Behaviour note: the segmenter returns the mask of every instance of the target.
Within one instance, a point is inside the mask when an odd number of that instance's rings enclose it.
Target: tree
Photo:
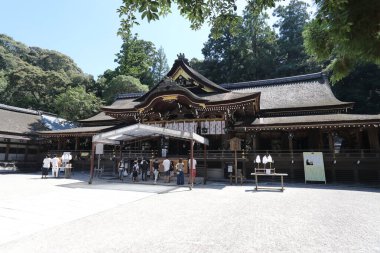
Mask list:
[[[152,69],[152,73],[154,84],[153,82],[154,85],[161,81],[163,77],[167,74],[169,70],[169,66],[168,65],[167,60],[163,47],[160,47],[158,50],[156,55],[155,55],[153,64]]]
[[[380,38],[379,34],[380,12],[380,1],[376,0],[359,1],[357,0],[314,0],[318,7],[316,17],[308,27],[304,34],[307,52],[321,62],[328,61],[330,62],[328,69],[334,70],[333,80],[337,80],[348,74],[357,64],[364,63],[371,63],[380,64]],[[202,0],[196,1],[162,0],[123,0],[123,4],[118,10],[119,15],[122,19],[120,32],[129,31],[133,25],[138,24],[136,14],[141,12],[141,18],[150,21],[158,20],[160,16],[164,16],[170,13],[172,5],[176,3],[181,15],[188,19],[193,29],[199,29],[206,21],[213,27],[223,27],[233,19],[237,19],[235,1],[227,0]],[[275,3],[281,0],[248,0],[247,5],[260,10],[267,8],[275,7]]]
[[[190,21],[192,29],[199,29],[206,21],[212,26],[217,26],[222,27],[231,21],[236,15],[237,7],[235,1],[229,0],[204,0],[194,1],[172,0],[157,0],[153,1],[149,0],[123,0],[123,5],[117,10],[121,18],[122,16],[121,25],[121,31],[129,31],[133,25],[138,25],[136,13],[141,13],[141,20],[146,18],[149,22],[151,21],[158,20],[160,16],[165,16],[171,12],[171,8],[174,3],[176,5],[181,15]],[[274,7],[277,0],[247,0],[248,4],[257,7],[261,9],[265,7]]]
[[[356,113],[380,114],[380,85],[379,81],[380,77],[380,69],[374,64],[369,64],[356,67],[349,75],[336,83],[332,88],[333,91],[337,98],[343,101],[355,102],[353,112]]]
[[[359,1],[355,0],[336,0],[332,1],[322,0],[316,0],[317,6],[317,12],[316,17],[306,28],[303,34],[305,41],[305,46],[308,53],[314,57],[320,62],[328,62],[327,70],[333,70],[332,81],[335,82],[348,75],[357,66],[364,63],[372,63],[380,65],[380,35],[379,31],[380,19],[380,1],[376,0]]]
[[[101,104],[101,100],[91,93],[87,93],[83,86],[78,86],[76,87],[69,87],[65,92],[58,95],[54,101],[54,107],[59,116],[71,121],[75,121],[93,116],[95,114],[99,111]]]
[[[1,95],[2,100],[7,104],[27,108],[31,108],[48,111],[53,111],[52,102],[55,96],[64,91],[70,80],[64,74],[52,71],[43,72],[40,68],[32,66],[27,66],[13,70],[8,76],[9,83],[4,90]]]
[[[247,7],[242,16],[234,22],[221,28],[219,27],[213,27],[210,35],[202,50],[205,59],[204,61],[192,60],[192,66],[208,78],[218,83],[233,82],[269,78],[273,76],[273,71],[276,67],[275,63],[277,47],[275,32],[269,26],[266,22],[268,15],[262,14],[254,8]],[[223,34],[216,38],[212,36],[214,29],[219,29],[218,33]]]
[[[142,92],[147,92],[149,89],[147,85],[142,85],[138,79],[130,76],[120,75],[112,79],[108,86],[104,92],[104,97],[103,95],[104,101],[105,99],[107,103],[111,103],[113,102],[116,95],[120,93]]]
[[[152,86],[154,81],[153,82],[153,77],[151,72],[151,68],[154,62],[156,51],[154,44],[152,42],[138,39],[137,33],[133,36],[128,33],[123,35],[123,43],[120,52],[116,55],[117,57],[116,61],[119,65],[116,69],[117,75],[121,75],[130,76],[140,79],[142,83]]]
[[[220,30],[216,32],[223,34],[215,39],[210,33],[208,40],[204,45],[202,52],[206,69],[211,72],[206,76],[217,83],[241,81],[243,65],[243,50],[246,48],[241,36],[243,27],[243,20],[241,16],[236,22],[228,24],[222,28],[218,27],[211,27],[211,34],[216,30]]]
[[[277,38],[274,29],[273,31],[267,23],[269,16],[265,13],[259,12],[257,8],[252,8],[247,6],[243,14],[244,23],[243,21],[243,33],[240,35],[245,39],[246,50],[241,49],[245,54],[243,58],[244,60],[244,65],[243,80],[254,80],[274,77],[274,70],[276,67],[276,60],[278,48]]]
[[[92,76],[83,73],[72,59],[58,52],[34,47],[29,47],[19,42],[15,41],[10,37],[0,34],[0,98],[2,102],[10,105],[52,112],[56,112],[53,104],[55,97],[66,91],[68,87],[72,87],[83,86],[88,91],[96,90],[96,85]]]
[[[309,14],[307,12],[307,4],[304,2],[296,0],[291,0],[288,6],[280,6],[275,9],[273,15],[279,18],[275,25],[275,27],[279,28],[279,37],[278,41],[279,49],[277,76],[288,76],[308,73],[317,68],[311,65],[308,55],[306,54],[303,42],[302,32],[309,18]]]

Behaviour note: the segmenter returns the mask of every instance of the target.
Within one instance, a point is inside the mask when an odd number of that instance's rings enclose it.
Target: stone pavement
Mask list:
[[[330,252],[380,252],[380,189],[354,186],[311,185],[297,184],[287,185],[284,193],[269,188],[258,192],[253,191],[253,185],[231,186],[221,183],[210,183],[206,185],[197,185],[191,192],[185,187],[161,185],[131,184],[102,180],[95,180],[93,185],[87,185],[88,175],[76,173],[74,179],[41,179],[37,174],[0,174],[0,252],[172,252]]]

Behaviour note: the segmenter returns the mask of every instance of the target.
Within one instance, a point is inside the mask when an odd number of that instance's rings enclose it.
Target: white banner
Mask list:
[[[303,152],[304,165],[305,177],[305,183],[308,181],[321,181],[326,183],[325,170],[324,166],[323,153],[321,152]]]

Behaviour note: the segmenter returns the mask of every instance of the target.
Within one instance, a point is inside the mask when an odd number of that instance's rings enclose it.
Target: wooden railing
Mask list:
[[[330,159],[336,159],[336,160],[349,158],[354,159],[373,159],[380,158],[380,152],[363,149],[350,150],[346,150],[343,152],[331,152],[331,150],[294,150],[293,152],[289,152],[289,150],[280,150],[272,151],[262,150],[252,151],[242,150],[236,152],[237,159],[253,160],[259,154],[261,158],[264,155],[270,154],[274,160],[279,159],[302,159],[303,155],[302,152],[323,152],[325,158]],[[134,159],[143,157],[147,159],[151,159],[161,155],[157,150],[126,150],[122,152],[122,157]],[[235,158],[235,152],[228,150],[206,150],[206,160],[229,160]],[[50,150],[48,154],[56,154],[60,157],[65,152],[71,152],[74,160],[86,160],[90,158],[91,150],[83,150],[79,151],[67,150]],[[115,158],[120,159],[120,151],[105,150],[103,155],[101,155],[101,160],[107,159],[112,160]],[[204,150],[194,150],[194,157],[201,159],[204,157]],[[174,155],[168,154],[169,157],[183,157],[187,155]]]

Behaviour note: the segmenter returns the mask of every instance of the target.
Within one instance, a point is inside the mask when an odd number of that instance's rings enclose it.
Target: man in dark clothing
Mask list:
[[[146,181],[148,168],[149,168],[149,165],[146,159],[144,158],[143,158],[140,164],[141,164],[142,176],[142,181]]]

